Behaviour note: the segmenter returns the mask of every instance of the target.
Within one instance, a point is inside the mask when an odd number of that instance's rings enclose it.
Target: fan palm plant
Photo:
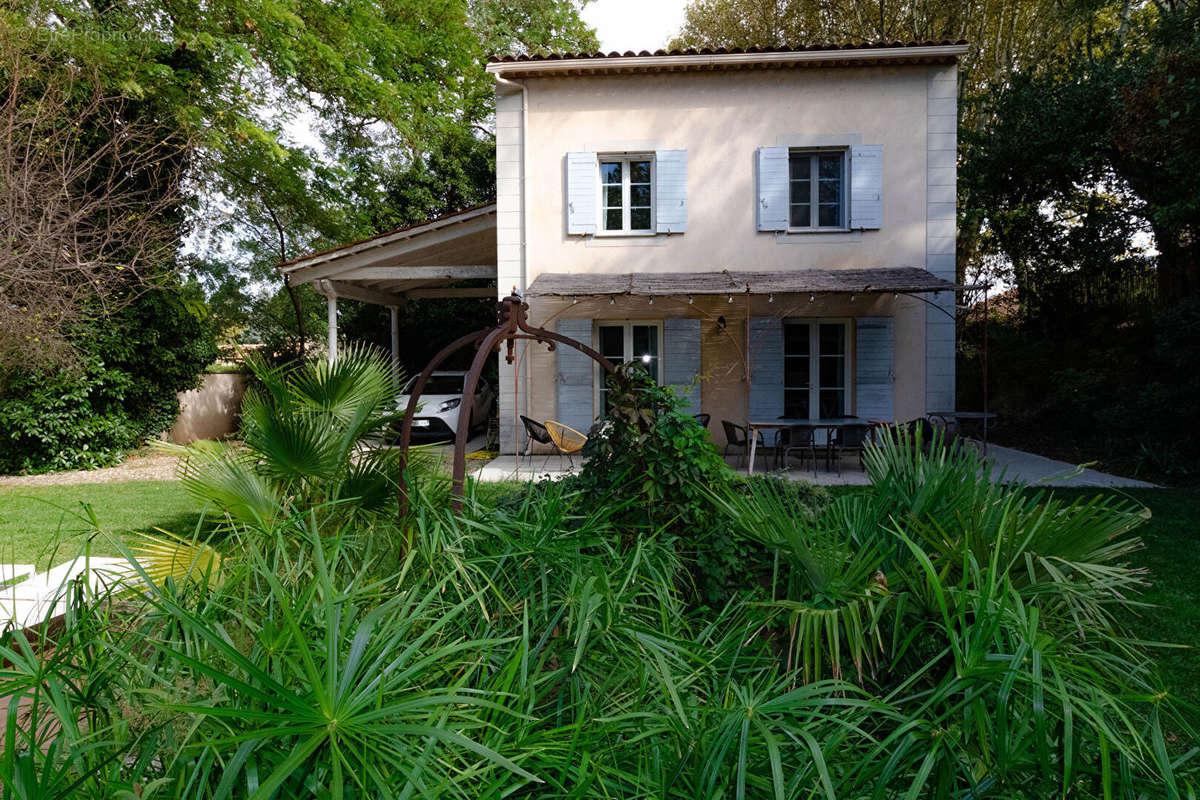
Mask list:
[[[314,360],[291,367],[273,367],[258,359],[250,362],[259,385],[247,393],[242,405],[242,446],[205,442],[178,449],[183,456],[178,472],[185,488],[195,496],[216,504],[234,520],[245,525],[269,527],[272,521],[300,510],[320,508],[323,514],[350,517],[375,514],[387,508],[394,497],[398,453],[384,445],[384,434],[397,421],[396,402],[401,383],[387,359],[372,349],[350,346],[334,361]]]
[[[987,463],[973,450],[940,442],[924,443],[902,431],[885,431],[864,456],[872,489],[842,497],[816,512],[797,506],[766,484],[717,498],[743,536],[763,543],[781,559],[776,598],[768,606],[788,614],[789,660],[796,650],[805,680],[815,679],[824,665],[852,664],[862,684],[880,688],[880,698],[905,721],[880,735],[879,749],[864,758],[867,771],[847,784],[878,797],[1001,794],[1008,796],[1105,796],[1136,784],[1136,775],[1156,774],[1173,786],[1176,764],[1163,748],[1166,720],[1181,725],[1141,642],[1126,632],[1122,622],[1146,576],[1122,562],[1140,544],[1129,533],[1145,520],[1145,511],[1109,497],[1066,503],[1049,493],[994,480]],[[882,667],[864,681],[863,663]]]

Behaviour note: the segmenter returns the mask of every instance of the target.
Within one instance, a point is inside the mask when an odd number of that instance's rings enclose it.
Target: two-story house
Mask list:
[[[487,66],[496,79],[497,203],[283,265],[291,280],[316,282],[334,306],[337,295],[394,305],[406,298],[438,295],[450,280],[494,276],[499,297],[518,290],[529,301],[531,321],[590,344],[612,361],[640,360],[662,383],[678,387],[695,411],[730,420],[856,415],[868,419],[904,420],[954,408],[954,323],[957,58],[967,49],[957,42],[769,50],[541,56],[497,59]],[[517,415],[557,420],[585,431],[603,411],[605,387],[598,366],[577,352],[522,343],[516,364],[500,363],[500,440],[508,453],[523,443]]]

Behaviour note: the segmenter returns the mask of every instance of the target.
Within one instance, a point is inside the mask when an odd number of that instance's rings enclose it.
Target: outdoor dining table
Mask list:
[[[858,417],[812,418],[793,418],[781,417],[776,419],[764,420],[749,420],[748,429],[749,454],[747,468],[747,473],[752,475],[754,467],[758,432],[762,430],[775,430],[797,428],[825,429],[831,431],[847,426],[868,424],[866,420]]]

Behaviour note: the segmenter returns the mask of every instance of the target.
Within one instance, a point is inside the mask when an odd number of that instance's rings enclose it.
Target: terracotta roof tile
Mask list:
[[[910,47],[925,47],[963,45],[967,44],[966,40],[943,40],[935,41],[832,43],[780,47],[764,46],[754,46],[746,48],[693,48],[634,52],[593,52],[508,55],[500,56],[493,55],[488,57],[488,63],[501,63],[590,59],[680,56],[802,52],[850,50],[888,49]]]

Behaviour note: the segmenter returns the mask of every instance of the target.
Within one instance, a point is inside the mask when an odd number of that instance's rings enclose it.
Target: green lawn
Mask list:
[[[37,487],[0,487],[0,560],[10,563],[35,563],[41,568],[64,561],[78,554],[89,540],[93,555],[118,555],[114,537],[131,531],[153,533],[153,528],[161,528],[180,535],[190,535],[201,518],[201,504],[186,494],[177,481],[139,481],[135,482]],[[90,506],[99,524],[99,533],[92,527],[86,507]]]
[[[1186,645],[1185,649],[1172,648],[1158,651],[1157,658],[1169,686],[1188,702],[1200,710],[1200,604],[1200,489],[1158,489],[1129,492],[1129,496],[1150,508],[1153,516],[1150,522],[1139,530],[1146,548],[1135,556],[1134,562],[1149,569],[1151,584],[1142,598],[1158,607],[1143,611],[1134,624],[1138,633],[1148,640]]]

